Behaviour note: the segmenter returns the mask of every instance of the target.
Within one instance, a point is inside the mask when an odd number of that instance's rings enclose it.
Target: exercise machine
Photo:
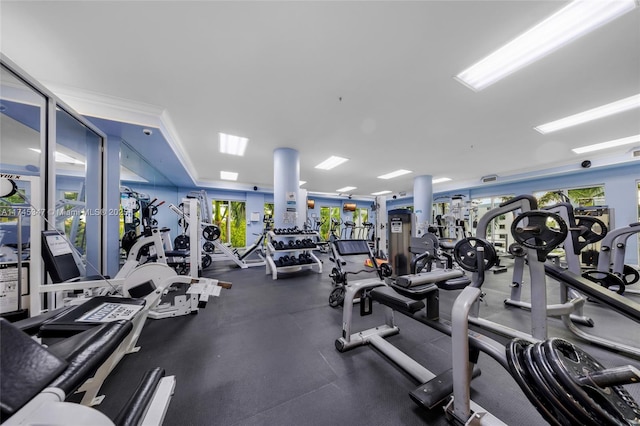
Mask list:
[[[413,286],[405,287],[396,285],[399,280],[374,278],[356,281],[347,285],[343,311],[342,336],[335,341],[336,350],[343,352],[364,345],[371,345],[415,379],[420,385],[410,393],[411,399],[423,408],[432,409],[446,403],[445,412],[450,419],[460,424],[477,425],[489,424],[494,425],[504,424],[487,410],[470,400],[470,382],[479,372],[475,365],[481,352],[488,354],[510,373],[545,420],[554,425],[585,424],[632,424],[640,413],[637,403],[620,385],[637,382],[640,374],[637,368],[630,366],[607,370],[584,351],[561,339],[540,340],[530,336],[512,340],[507,347],[479,333],[469,330],[470,314],[481,298],[487,263],[484,257],[485,249],[492,250],[492,245],[479,245],[466,251],[468,258],[475,260],[472,283],[464,288],[456,299],[451,310],[451,322],[440,318],[440,311],[437,282],[447,278],[440,273],[433,274],[428,281],[425,277]],[[450,336],[452,340],[452,368],[437,376],[393,345],[384,338],[400,333],[394,321],[394,313],[400,313]],[[360,331],[353,331],[353,301],[357,294],[361,294],[360,307],[361,316],[371,314],[374,300],[385,307],[385,324]],[[606,291],[596,290],[597,297],[605,303],[613,302]],[[554,369],[555,375],[542,376],[533,374],[544,368]],[[626,312],[636,317],[640,314],[638,306],[628,306]],[[534,350],[538,351],[536,357],[525,357]],[[598,288],[590,283],[582,283],[593,288]]]
[[[180,237],[180,247],[188,247],[203,252],[202,258],[207,266],[216,261],[231,261],[241,268],[244,269],[257,266],[265,266],[265,261],[263,255],[261,254],[265,240],[265,236],[269,231],[269,216],[263,219],[264,224],[263,231],[253,243],[243,253],[239,253],[237,249],[232,248],[228,246],[220,240],[221,232],[220,228],[210,222],[205,222],[193,218],[190,212],[196,211],[198,200],[194,198],[185,198],[180,207],[170,204],[169,208],[179,216],[181,225],[185,231]],[[252,254],[258,255],[258,259],[251,259]],[[191,241],[198,241],[198,244],[191,244]],[[191,203],[191,208],[185,208]]]
[[[608,232],[602,240],[596,270],[590,270],[585,272],[598,279],[607,280],[607,282],[616,281],[610,279],[609,272],[620,278],[625,283],[621,286],[609,285],[607,286],[617,291],[621,294],[625,293],[638,294],[638,291],[630,290],[625,287],[637,283],[640,279],[640,273],[633,267],[624,263],[627,240],[632,236],[640,233],[640,222],[636,222],[624,227],[618,228]]]
[[[107,322],[70,337],[58,343],[44,347],[39,344],[16,325],[0,318],[0,338],[3,344],[0,348],[0,362],[2,377],[0,397],[0,421],[6,426],[39,424],[56,425],[81,424],[94,426],[122,424],[161,425],[175,388],[175,376],[165,376],[163,369],[157,368],[148,371],[116,418],[112,420],[97,410],[88,406],[64,401],[67,397],[79,389],[82,384],[92,378],[92,372],[108,361],[133,328],[131,321],[124,320]]]

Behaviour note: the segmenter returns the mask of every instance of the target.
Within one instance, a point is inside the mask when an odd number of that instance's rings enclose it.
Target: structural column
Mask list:
[[[301,203],[307,201],[299,199],[299,179],[300,171],[298,151],[290,148],[278,148],[274,150],[274,228],[291,228],[297,226],[299,216]]]
[[[414,200],[414,211],[416,222],[412,232],[414,237],[420,237],[425,233],[431,220],[433,199],[432,179],[432,175],[423,175],[421,176],[417,176],[414,180],[413,196]]]

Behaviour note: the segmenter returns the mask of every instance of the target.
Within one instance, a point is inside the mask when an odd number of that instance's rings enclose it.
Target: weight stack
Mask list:
[[[410,244],[412,232],[412,221],[413,215],[411,211],[407,209],[396,209],[388,212],[388,236],[389,260],[392,269],[392,273],[391,277],[394,278],[400,275],[405,275],[409,273],[410,263],[412,259],[412,255],[410,251]]]

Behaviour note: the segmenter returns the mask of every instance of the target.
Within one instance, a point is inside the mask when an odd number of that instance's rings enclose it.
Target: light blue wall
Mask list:
[[[640,165],[632,164],[615,168],[584,170],[574,173],[505,184],[496,184],[445,192],[434,192],[434,199],[461,194],[470,199],[501,195],[512,195],[531,194],[535,192],[577,187],[604,185],[607,205],[614,210],[614,223],[617,228],[637,221],[638,206],[637,181],[640,181]],[[256,234],[262,231],[263,203],[273,202],[273,195],[268,193],[221,190],[206,188],[210,200],[219,199],[246,202],[247,222],[247,246],[252,243]],[[372,200],[361,200],[335,199],[311,195],[307,197],[316,201],[314,208],[308,210],[308,218],[313,215],[320,216],[320,207],[340,207],[342,220],[352,220],[352,213],[341,210],[345,202],[356,203],[357,207],[369,209],[370,221],[375,221],[375,212],[371,211]],[[135,190],[148,193],[150,196],[178,204],[187,193],[199,188],[172,188],[131,184],[130,187]],[[161,226],[171,227],[172,238],[178,233],[177,216],[162,206],[157,217]],[[628,240],[625,263],[638,265],[638,239],[633,237]],[[387,210],[402,208],[413,205],[413,197],[405,197],[394,200],[387,198]],[[253,211],[260,212],[260,223],[250,223],[250,216]],[[115,244],[110,239],[109,244]]]

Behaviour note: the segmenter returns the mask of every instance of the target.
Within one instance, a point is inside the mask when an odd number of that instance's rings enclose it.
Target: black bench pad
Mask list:
[[[398,276],[396,279],[396,285],[400,287],[407,288],[424,285],[424,284],[444,282],[448,280],[459,278],[464,276],[464,272],[458,269],[446,270],[441,269],[422,273]]]
[[[117,416],[114,422],[116,426],[135,426],[140,424],[146,411],[154,396],[157,387],[160,381],[165,375],[164,369],[158,367],[153,370],[147,371],[133,394]]]
[[[39,331],[41,326],[46,322],[53,319],[61,316],[74,309],[75,309],[75,306],[67,306],[50,311],[46,313],[14,322],[13,325],[22,331],[30,335],[36,335]]]
[[[408,298],[398,294],[395,290],[390,287],[384,286],[373,288],[369,293],[373,300],[390,307],[395,310],[412,314],[419,311],[425,307],[425,304],[421,301]],[[437,290],[435,285],[432,286]]]
[[[51,338],[67,338],[76,334],[83,332],[96,326],[96,323],[79,322],[75,320],[84,314],[98,307],[104,303],[119,303],[145,306],[145,299],[129,298],[106,296],[97,296],[78,306],[74,309],[45,322],[41,327],[38,336],[44,339]]]
[[[0,318],[0,412],[0,422],[3,422],[17,411],[43,389],[66,368],[67,363],[47,350],[26,334],[4,319]]]
[[[50,352],[67,361],[68,365],[64,372],[54,379],[49,386],[60,388],[68,395],[73,392],[88,379],[92,377],[95,372],[109,357],[132,330],[133,326],[132,321],[121,320],[98,325],[91,329],[48,347]]]
[[[471,283],[471,279],[466,276],[462,276],[462,277],[450,279],[446,281],[442,282],[438,282],[437,285],[440,289],[447,290],[458,290],[463,289]]]

